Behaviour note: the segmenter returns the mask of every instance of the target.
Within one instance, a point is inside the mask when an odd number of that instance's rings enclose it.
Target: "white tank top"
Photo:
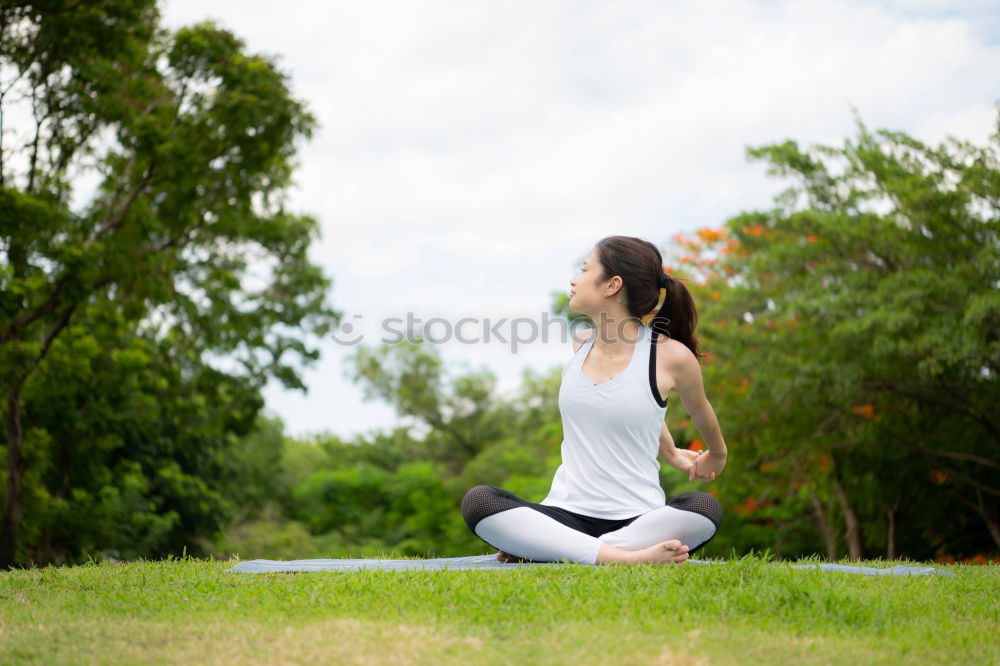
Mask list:
[[[564,368],[558,397],[564,435],[561,447],[562,462],[554,475],[550,492],[539,504],[557,506],[584,515],[609,519],[629,518],[665,505],[665,495],[659,481],[659,437],[667,408],[665,400],[662,407],[651,389],[655,386],[655,368],[651,362],[652,328],[640,325],[638,338],[628,365],[621,373],[606,382],[595,384],[583,374],[582,366],[597,336],[597,330],[580,347]]]

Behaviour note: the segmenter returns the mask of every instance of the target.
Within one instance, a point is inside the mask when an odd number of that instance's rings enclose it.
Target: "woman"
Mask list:
[[[558,398],[563,424],[562,460],[546,498],[536,505],[496,486],[478,485],[467,491],[462,504],[463,517],[471,530],[485,542],[499,549],[499,561],[570,561],[593,564],[663,562],[682,564],[713,537],[721,524],[722,510],[717,498],[706,492],[683,493],[667,502],[659,481],[657,451],[671,465],[689,474],[689,479],[714,480],[726,465],[727,449],[714,413],[704,394],[695,329],[697,316],[692,297],[681,281],[663,273],[661,254],[653,244],[634,237],[612,236],[599,240],[572,281],[570,309],[589,316],[595,325],[590,334],[574,342],[574,355],[564,369]],[[708,454],[677,450],[664,423],[667,401],[663,396],[675,389],[709,448]],[[656,309],[662,294],[664,301],[647,327],[640,320]]]

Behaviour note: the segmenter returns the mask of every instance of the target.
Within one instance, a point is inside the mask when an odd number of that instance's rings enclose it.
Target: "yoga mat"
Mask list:
[[[404,570],[451,570],[506,569],[530,566],[564,566],[559,562],[504,563],[497,560],[495,554],[473,556],[411,560],[362,558],[350,559],[313,559],[280,561],[276,560],[258,559],[240,562],[226,571],[238,573],[271,573],[325,571],[350,571],[372,569],[397,571]],[[885,568],[868,567],[827,563],[787,565],[791,568],[803,569],[808,568],[824,571],[872,575],[923,575],[934,574],[952,576],[956,574],[932,567],[901,565]],[[686,564],[701,565],[723,565],[726,561],[689,559]]]

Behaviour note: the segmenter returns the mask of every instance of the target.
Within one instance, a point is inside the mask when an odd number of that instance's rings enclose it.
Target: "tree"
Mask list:
[[[254,390],[273,376],[289,387],[304,388],[292,363],[318,358],[307,337],[326,334],[341,315],[324,301],[330,282],[306,255],[319,226],[312,217],[292,214],[284,208],[297,139],[311,136],[316,119],[289,94],[285,77],[268,58],[245,53],[240,39],[208,22],[171,33],[158,27],[158,12],[153,1],[79,3],[67,1],[4,3],[0,8],[0,113],[19,101],[29,103],[33,122],[26,143],[9,147],[0,131],[0,232],[7,261],[0,267],[0,365],[5,393],[5,441],[7,468],[0,566],[9,566],[15,561],[25,465],[21,398],[58,338],[91,308],[114,308],[142,337],[169,342],[169,355],[205,368],[213,361]],[[79,210],[73,209],[73,177],[81,172],[101,179],[95,195]]]
[[[378,348],[360,347],[348,361],[348,373],[352,380],[362,385],[366,399],[381,399],[394,407],[399,415],[414,418],[430,429],[423,442],[426,456],[449,464],[454,474],[490,442],[498,441],[514,418],[510,406],[496,399],[496,379],[490,372],[474,372],[452,378],[447,377],[440,356],[423,341],[404,341],[398,344],[385,343]]]
[[[750,157],[769,162],[769,173],[793,180],[773,210],[747,212],[732,218],[703,254],[710,257],[717,282],[704,288],[716,296],[706,300],[705,335],[729,365],[729,378],[746,382],[746,391],[726,405],[726,414],[754,452],[747,464],[774,463],[778,472],[804,485],[831,552],[830,516],[839,515],[851,558],[861,557],[866,546],[894,554],[903,520],[923,543],[908,542],[909,552],[923,555],[948,545],[937,538],[956,538],[984,524],[995,546],[1000,546],[996,498],[1000,493],[1000,424],[995,407],[1000,401],[1000,217],[1000,128],[985,147],[950,138],[935,149],[898,131],[870,131],[858,120],[858,135],[840,147],[819,146],[803,152],[793,140],[747,150]],[[879,534],[880,545],[865,535],[868,529]],[[955,505],[970,509],[956,516]],[[927,507],[927,496],[940,508]]]

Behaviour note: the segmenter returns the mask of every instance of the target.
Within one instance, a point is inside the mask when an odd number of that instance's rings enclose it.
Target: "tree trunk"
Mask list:
[[[896,514],[899,503],[898,501],[893,505],[887,508],[888,527],[887,544],[887,559],[894,560],[896,556],[895,538],[896,520]]]
[[[979,507],[978,512],[983,519],[997,547],[1000,548],[1000,520],[998,520],[997,512],[994,504],[984,499],[983,492],[977,488],[976,494]]]
[[[856,561],[861,559],[860,528],[856,514],[850,504],[842,485],[838,479],[834,476],[833,481],[835,491],[843,512],[846,527],[845,538],[848,548],[849,558]]]
[[[980,515],[984,522],[995,544],[1000,548],[1000,522],[996,511],[991,503],[985,500],[982,490],[975,488],[976,500],[975,504],[966,497],[967,492],[964,486],[957,491],[951,493],[952,498],[965,505]]]
[[[23,434],[21,420],[21,396],[23,387],[31,373],[45,357],[53,341],[68,323],[77,305],[74,303],[65,308],[42,338],[39,351],[31,366],[17,377],[8,395],[6,424],[8,471],[2,526],[0,530],[0,570],[12,568],[15,562],[17,540],[22,511],[21,500],[22,482],[25,466],[22,455]]]
[[[0,531],[0,569],[10,569],[15,562],[17,536],[21,515],[21,495],[24,466],[22,455],[22,431],[20,417],[22,380],[17,383],[8,394],[6,422],[7,479],[3,515],[2,531]]]
[[[833,528],[821,503],[814,493],[810,490],[809,495],[811,501],[818,525],[823,536],[826,547],[828,561],[833,562],[837,560],[837,553],[836,536]]]

